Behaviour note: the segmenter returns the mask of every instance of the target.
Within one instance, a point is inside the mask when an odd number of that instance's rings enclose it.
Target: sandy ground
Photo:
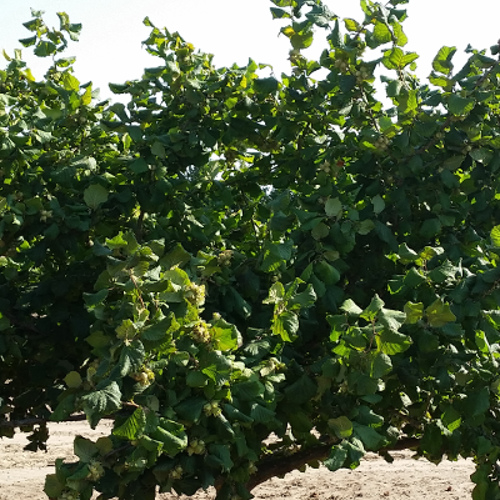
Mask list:
[[[312,500],[406,500],[471,500],[472,484],[469,477],[475,468],[470,461],[444,462],[437,466],[424,460],[413,460],[410,452],[396,452],[394,463],[389,464],[375,455],[368,455],[359,468],[353,471],[343,470],[332,473],[325,468],[309,469],[306,473],[294,472],[281,479],[273,479],[261,485],[253,491],[257,500],[269,499]],[[18,434],[12,439],[0,439],[0,500],[18,500],[26,498],[30,500],[48,500],[42,491],[46,474],[53,473],[55,459],[59,457],[75,458],[72,454],[72,442],[75,434],[93,438],[102,434],[102,430],[91,431],[86,423],[52,424],[47,453],[43,452],[32,453],[23,451],[23,447],[27,442],[24,435]],[[197,500],[207,500],[214,497],[208,493],[202,492],[193,498]],[[158,496],[159,500],[170,500],[182,498],[175,495],[163,494]]]

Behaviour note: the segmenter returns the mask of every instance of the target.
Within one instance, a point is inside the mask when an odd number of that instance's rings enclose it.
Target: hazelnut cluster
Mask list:
[[[170,479],[175,480],[181,479],[184,471],[183,470],[182,466],[178,465],[175,468],[170,471],[169,475]]]
[[[190,283],[187,287],[185,291],[185,297],[188,301],[194,305],[200,306],[204,304],[205,300],[205,285],[198,285],[194,283]]]
[[[198,454],[199,455],[204,454],[206,450],[205,444],[203,440],[199,439],[193,439],[189,444],[187,451],[188,455]]]
[[[208,416],[217,416],[221,414],[222,412],[218,402],[214,401],[205,404],[203,408],[204,413]]]
[[[88,467],[89,471],[87,478],[92,481],[98,481],[104,474],[104,469],[101,463],[97,461],[94,460],[89,463]]]
[[[383,151],[387,150],[389,146],[390,142],[389,138],[383,135],[380,135],[374,143],[374,145],[378,150]]]
[[[211,335],[208,326],[203,320],[195,324],[191,332],[193,339],[199,343],[209,343],[211,340]]]
[[[141,371],[134,374],[132,376],[141,386],[146,387],[148,386],[154,381],[155,377],[154,372],[148,368],[143,368]]]
[[[228,266],[230,263],[231,259],[233,255],[233,251],[231,250],[224,250],[219,254],[218,259],[218,264],[221,266]]]

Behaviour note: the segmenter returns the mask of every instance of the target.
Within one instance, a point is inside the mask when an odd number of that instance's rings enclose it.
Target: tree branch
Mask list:
[[[331,448],[334,443],[333,442],[305,450],[301,450],[294,454],[286,457],[281,456],[277,456],[262,460],[259,464],[259,468],[256,473],[252,475],[246,486],[249,491],[272,477],[281,476],[298,469],[311,462],[316,461],[323,461],[327,459],[331,452]],[[414,438],[406,438],[398,441],[389,447],[383,448],[377,451],[380,454],[389,452],[416,448],[421,440]]]
[[[300,468],[310,462],[318,460],[322,461],[328,458],[331,450],[332,444],[325,444],[312,448],[299,451],[291,455],[285,457],[281,456],[271,457],[260,462],[258,470],[252,475],[246,485],[249,492],[258,485],[275,476],[282,476],[292,471]]]
[[[0,421],[0,427],[7,428],[12,428],[43,424],[53,422],[47,418],[37,417],[32,417],[34,418],[29,418],[17,420]],[[86,420],[86,414],[79,414],[77,415],[72,415],[63,420],[62,422],[69,422],[82,421]],[[57,421],[52,423],[58,423]]]

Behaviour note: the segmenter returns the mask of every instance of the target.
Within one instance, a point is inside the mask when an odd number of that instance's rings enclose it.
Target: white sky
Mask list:
[[[107,82],[121,83],[128,79],[140,78],[144,67],[160,65],[160,60],[150,57],[141,46],[141,42],[148,37],[149,29],[141,23],[147,15],[159,29],[165,26],[171,31],[177,31],[197,48],[214,54],[216,65],[245,64],[250,56],[258,62],[273,64],[277,75],[288,69],[288,40],[282,35],[278,37],[280,23],[272,20],[269,8],[273,4],[268,0],[150,0],[10,0],[0,0],[3,4],[0,20],[0,48],[12,54],[14,48],[19,48],[18,39],[31,36],[21,24],[31,19],[30,7],[45,11],[45,20],[49,26],[60,26],[55,12],[62,11],[69,13],[71,22],[84,24],[80,42],[71,44],[66,55],[77,55],[76,75],[82,83],[92,80],[101,90],[101,98],[110,97]],[[458,47],[457,60],[462,62],[458,55],[469,44],[478,49],[488,48],[500,39],[500,0],[411,0],[407,6],[409,18],[403,25],[410,42],[405,49],[415,51],[421,55],[417,72],[422,77],[429,75],[432,59],[442,45],[454,45]],[[342,17],[353,17],[359,20],[364,19],[357,0],[326,0],[325,2],[334,13]],[[45,67],[30,57],[31,48],[23,49],[23,54],[37,78],[41,78]],[[324,37],[320,29],[317,34],[318,39]]]

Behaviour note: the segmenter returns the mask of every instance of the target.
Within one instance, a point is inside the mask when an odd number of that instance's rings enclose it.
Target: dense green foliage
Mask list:
[[[127,104],[98,102],[91,84],[82,85],[73,73],[72,59],[61,57],[70,39],[76,39],[81,28],[60,13],[61,29],[48,29],[38,11],[26,26],[33,35],[21,43],[53,61],[43,81],[36,81],[17,51],[0,73],[0,314],[0,433],[9,437],[16,422],[31,432],[29,449],[44,448],[47,435],[46,420],[63,421],[83,411],[93,428],[102,418],[114,418],[112,434],[95,442],[79,437],[74,440],[78,463],[57,462],[57,474],[48,476],[45,489],[50,498],[88,500],[95,488],[105,498],[153,500],[157,487],[189,494],[215,484],[219,499],[248,498],[250,488],[271,476],[323,460],[331,470],[357,466],[366,450],[380,451],[390,461],[390,450],[408,445],[433,462],[470,456],[476,461],[474,500],[499,499],[500,413],[499,397],[500,257],[500,63],[472,47],[464,68],[454,71],[452,46],[437,53],[428,83],[413,75],[418,54],[405,52],[403,0],[391,0],[385,6],[363,0],[364,21],[340,20],[317,0],[273,0],[272,16],[286,22],[281,32],[291,40],[291,75],[262,78],[258,64],[220,69],[177,34],[153,26],[144,46],[159,59],[157,67],[145,69],[143,79],[110,86]],[[316,31],[327,34],[327,47],[317,62],[303,56]],[[386,90],[384,105],[375,89]]]

